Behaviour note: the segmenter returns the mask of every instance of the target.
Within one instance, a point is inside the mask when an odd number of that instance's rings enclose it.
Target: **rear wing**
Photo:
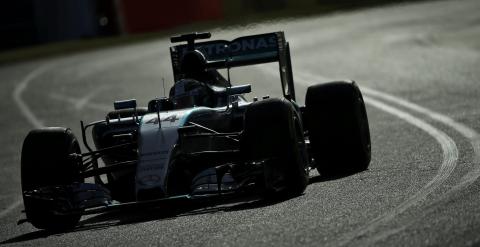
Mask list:
[[[179,45],[170,47],[174,79],[176,81],[185,78],[180,69],[180,61],[185,53],[193,48],[201,52],[206,57],[208,68],[215,69],[219,69],[258,64],[274,62],[278,62],[281,81],[284,96],[289,99],[295,100],[295,95],[293,83],[293,76],[292,72],[289,45],[285,40],[283,31],[240,37],[231,41],[223,40],[217,40]]]

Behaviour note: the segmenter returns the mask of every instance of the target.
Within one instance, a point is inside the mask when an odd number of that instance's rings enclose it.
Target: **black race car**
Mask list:
[[[168,96],[150,100],[148,107],[138,107],[135,100],[115,101],[113,110],[102,120],[87,124],[81,123],[82,139],[87,151],[82,153],[77,139],[69,128],[55,127],[32,130],[24,140],[21,163],[21,174],[23,197],[27,220],[40,229],[62,229],[75,227],[82,215],[136,207],[187,204],[220,200],[251,194],[274,198],[295,196],[303,193],[308,183],[310,169],[316,169],[324,176],[366,170],[370,161],[370,137],[367,116],[361,93],[355,82],[339,81],[313,85],[308,88],[305,107],[296,104],[289,45],[285,40],[283,31],[236,38],[232,41],[218,40],[199,42],[195,40],[210,38],[210,33],[193,33],[170,38],[172,42],[187,42],[170,48],[175,83]],[[251,85],[232,86],[217,70],[269,62],[278,62],[283,98],[265,98],[248,102],[243,96],[251,91]],[[90,130],[95,148],[90,146],[86,134]]]

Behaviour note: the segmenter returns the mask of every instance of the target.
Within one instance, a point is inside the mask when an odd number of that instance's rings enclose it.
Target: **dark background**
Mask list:
[[[128,0],[7,0],[0,3],[0,31],[2,35],[0,42],[0,52],[15,48],[62,41],[84,39],[107,36],[122,36],[141,33],[148,33],[171,29],[186,24],[217,21],[219,25],[232,23],[241,24],[247,24],[263,18],[271,18],[281,16],[299,16],[315,14],[321,12],[358,7],[399,2],[392,0],[269,0],[179,0],[172,1],[164,0],[146,0],[142,1]]]

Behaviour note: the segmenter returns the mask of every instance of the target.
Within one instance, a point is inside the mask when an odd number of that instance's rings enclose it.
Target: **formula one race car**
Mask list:
[[[135,207],[187,204],[202,202],[222,203],[231,198],[253,194],[271,198],[287,198],[302,194],[307,186],[310,169],[317,169],[322,177],[365,170],[370,162],[370,137],[367,116],[361,93],[355,82],[339,81],[313,85],[308,88],[304,107],[296,104],[289,45],[285,40],[283,31],[236,38],[232,41],[218,40],[199,42],[195,40],[210,38],[210,33],[193,33],[170,38],[173,43],[187,42],[170,48],[175,83],[168,96],[150,100],[148,107],[138,107],[135,100],[114,101],[114,110],[106,115],[105,119],[88,124],[81,122],[82,140],[88,152],[81,153],[79,143],[69,128],[55,127],[32,130],[24,140],[21,162],[22,193],[27,220],[40,229],[68,229],[76,226],[83,215]],[[251,85],[234,86],[217,70],[278,61],[283,95],[282,99],[265,97],[248,102],[243,95],[251,92]],[[90,130],[95,148],[89,145],[86,134]]]

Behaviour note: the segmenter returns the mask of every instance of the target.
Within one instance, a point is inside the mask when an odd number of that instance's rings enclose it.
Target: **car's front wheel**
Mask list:
[[[268,193],[280,196],[295,196],[303,193],[308,183],[308,175],[306,169],[305,170],[307,161],[302,127],[300,119],[296,113],[291,103],[285,100],[275,99],[268,99],[252,103],[247,109],[245,113],[245,126],[242,141],[241,150],[248,160],[255,161],[265,160],[264,172],[265,176],[265,183]]]
[[[58,230],[73,228],[80,221],[80,214],[74,215],[60,215],[53,213],[51,206],[57,202],[48,202],[48,200],[40,200],[24,195],[27,192],[45,187],[61,185],[68,185],[77,182],[84,182],[78,175],[80,171],[79,165],[71,154],[80,154],[80,148],[79,143],[70,129],[57,127],[50,127],[31,131],[24,140],[21,159],[21,181],[23,198],[27,220],[37,228],[41,229]]]

